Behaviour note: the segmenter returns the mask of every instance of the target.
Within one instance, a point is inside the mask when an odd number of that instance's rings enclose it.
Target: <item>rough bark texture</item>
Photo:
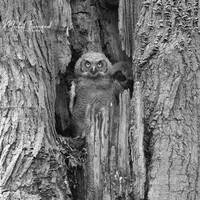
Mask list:
[[[71,19],[69,2],[65,1],[42,1],[21,0],[17,1],[1,1],[0,6],[1,24],[0,41],[1,45],[0,52],[1,56],[0,67],[0,81],[1,85],[0,94],[0,116],[1,120],[0,129],[0,200],[29,199],[29,200],[50,199],[70,199],[70,191],[68,183],[65,160],[60,153],[59,145],[56,139],[54,112],[56,75],[60,69],[55,67],[53,60],[52,47],[52,43],[53,37],[50,33],[50,29],[58,29],[59,26],[64,29],[71,25],[70,20]],[[70,60],[70,51],[67,50],[68,60]],[[49,27],[41,28],[44,25],[50,25]],[[62,11],[61,7],[65,8],[64,14]]]
[[[124,60],[128,60],[121,48],[121,46],[118,31],[118,6],[111,7],[111,8],[104,6],[98,1],[93,1],[87,0],[85,1],[75,0],[71,2],[72,12],[73,30],[71,33],[70,41],[74,54],[75,61],[80,54],[89,50],[94,50],[103,51],[109,59],[113,62]]]
[[[139,1],[140,0],[129,1],[131,0],[120,0],[119,3],[118,13],[119,21],[118,25],[120,38],[121,42],[122,50],[124,50],[129,57],[132,57],[135,51],[135,31],[136,25],[140,11],[143,0]]]
[[[87,137],[87,144],[88,160],[86,163],[85,170],[86,174],[84,178],[85,186],[85,199],[83,196],[79,199],[95,200],[99,200],[124,199],[131,199],[132,187],[132,182],[130,174],[128,143],[129,114],[129,109],[130,98],[129,94],[126,90],[120,97],[120,104],[118,108],[114,108],[112,104],[109,108],[106,107],[101,110],[103,111],[96,115],[94,115],[94,108],[89,109],[87,120],[89,125]],[[116,113],[119,113],[118,117],[116,117]]]
[[[142,94],[142,90],[141,83],[137,81],[134,85],[134,89],[133,96],[131,102],[130,128],[129,135],[129,141],[130,161],[130,165],[131,175],[133,179],[133,187],[134,199],[137,200],[144,199],[145,193],[146,171],[144,151],[144,147],[143,143],[144,139],[144,108]]]
[[[200,75],[199,66],[200,62],[199,51],[199,1],[191,0],[186,1],[145,1],[142,10],[137,27],[137,42],[135,59],[135,63],[138,69],[138,74],[139,78],[143,83],[143,92],[145,111],[145,134],[146,140],[145,149],[146,147],[147,170],[146,191],[145,198],[151,200],[169,199],[172,200],[178,199],[191,200],[200,199],[199,191],[200,187],[199,173],[200,167],[199,151],[200,101],[200,95],[199,91],[200,85]]]

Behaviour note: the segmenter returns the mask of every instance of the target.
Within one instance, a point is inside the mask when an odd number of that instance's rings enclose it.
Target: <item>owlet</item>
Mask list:
[[[94,106],[95,110],[95,115],[103,107],[107,106],[112,102],[115,107],[118,96],[122,89],[119,83],[111,78],[112,65],[108,59],[103,53],[95,52],[89,52],[82,55],[78,60],[75,66],[75,80],[72,86],[73,90],[72,88],[71,96],[70,111],[71,109],[73,127],[75,128],[75,135],[72,136],[81,136],[83,131],[86,127],[86,113],[88,105]]]

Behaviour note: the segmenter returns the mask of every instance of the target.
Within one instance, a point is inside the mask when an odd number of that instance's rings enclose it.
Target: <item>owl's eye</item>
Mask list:
[[[85,64],[86,68],[90,68],[91,64],[89,61],[86,61]]]
[[[97,64],[98,69],[99,68],[102,68],[103,66],[102,60],[101,62],[100,60]]]

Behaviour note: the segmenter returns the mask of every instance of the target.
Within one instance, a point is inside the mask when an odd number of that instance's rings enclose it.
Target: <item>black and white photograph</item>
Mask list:
[[[200,0],[0,0],[0,200],[200,200]]]

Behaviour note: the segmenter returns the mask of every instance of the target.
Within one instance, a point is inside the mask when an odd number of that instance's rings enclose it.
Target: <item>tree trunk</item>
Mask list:
[[[23,200],[58,199],[63,200],[70,199],[71,193],[69,188],[65,160],[60,151],[55,131],[54,106],[56,93],[55,88],[57,72],[59,68],[56,69],[53,63],[53,55],[51,49],[53,45],[53,30],[60,28],[66,28],[70,25],[65,23],[68,19],[69,24],[71,19],[69,2],[65,1],[52,1],[46,2],[42,1],[20,0],[18,1],[1,1],[0,5],[1,23],[1,36],[0,40],[1,44],[0,79],[1,80],[0,99],[1,122],[0,129],[0,200],[11,200],[18,199]],[[61,7],[66,9],[64,13],[61,12]],[[64,53],[70,55],[70,51]]]
[[[94,108],[89,109],[87,118],[89,123],[89,128],[86,136],[87,140],[88,161],[87,161],[85,169],[86,173],[85,180],[86,187],[85,188],[86,193],[85,195],[85,199],[90,200],[94,199],[98,200],[105,199],[103,200],[116,199],[130,199],[130,193],[132,192],[130,170],[129,163],[128,140],[129,116],[129,111],[130,97],[129,92],[125,91],[120,97],[120,104],[118,108],[114,108],[112,104],[110,107],[102,109],[102,112],[95,115],[94,112]],[[119,122],[116,122],[116,114],[119,113],[118,118]]]
[[[200,114],[199,110],[200,104],[200,96],[199,89],[200,85],[199,56],[199,2],[190,0],[188,1],[147,1],[144,3],[137,27],[137,44],[135,54],[135,62],[138,73],[138,78],[143,84],[142,92],[144,101],[145,113],[144,112],[145,130],[145,142],[146,166],[147,174],[145,199],[153,200],[182,199],[187,200],[191,199],[195,200],[200,198],[199,192],[200,188],[199,172],[200,168],[199,159],[199,138]]]

